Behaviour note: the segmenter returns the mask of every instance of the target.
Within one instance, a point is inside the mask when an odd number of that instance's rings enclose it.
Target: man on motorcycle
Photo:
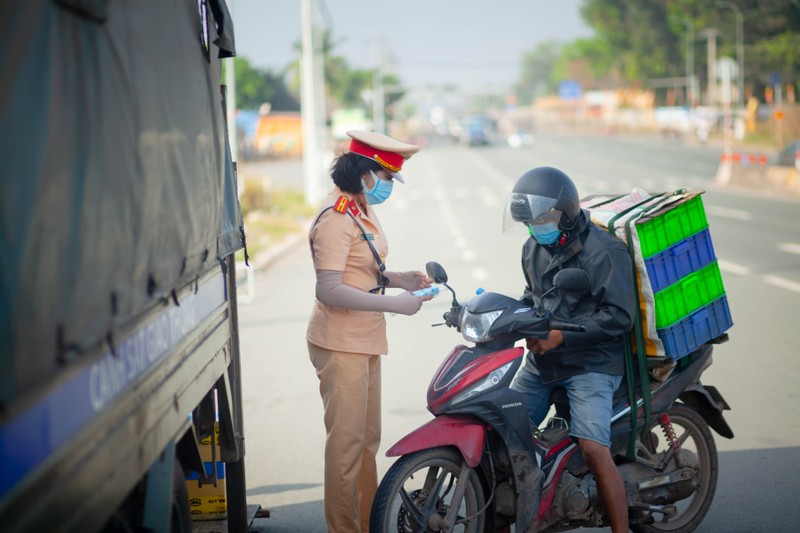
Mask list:
[[[545,293],[552,287],[555,274],[562,268],[581,268],[589,274],[592,286],[587,294],[568,294],[553,310],[554,316],[585,324],[586,332],[566,332],[551,330],[547,339],[528,339],[525,364],[515,378],[511,388],[524,393],[530,421],[538,428],[549,411],[551,390],[559,385],[567,391],[570,408],[570,435],[577,440],[588,467],[596,479],[600,494],[615,533],[628,531],[627,505],[624,484],[610,453],[610,431],[613,394],[620,384],[624,370],[624,337],[632,328],[635,310],[632,261],[624,244],[591,221],[588,213],[581,210],[579,197],[573,182],[564,172],[552,167],[537,167],[522,175],[514,187],[507,204],[504,225],[523,223],[531,236],[523,245],[522,264],[527,286],[522,299],[530,304],[553,303]]]

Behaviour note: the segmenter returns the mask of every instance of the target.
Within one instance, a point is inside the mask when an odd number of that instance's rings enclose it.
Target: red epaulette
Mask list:
[[[340,196],[337,200],[333,207],[334,211],[344,214],[347,210],[349,201],[345,196]]]
[[[355,201],[356,200],[349,200],[343,195],[338,198],[333,207],[333,209],[341,214],[345,214],[348,210],[355,216],[359,215],[360,211]]]

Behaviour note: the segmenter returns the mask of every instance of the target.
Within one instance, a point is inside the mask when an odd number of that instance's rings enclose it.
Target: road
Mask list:
[[[713,183],[719,159],[719,149],[661,144],[656,138],[538,135],[533,146],[515,150],[505,146],[473,148],[451,145],[429,146],[406,164],[406,184],[396,186],[393,197],[377,210],[390,241],[389,269],[424,269],[425,262],[435,259],[447,268],[451,285],[463,300],[478,287],[517,296],[523,287],[519,255],[523,237],[506,236],[500,232],[505,199],[517,177],[530,168],[544,164],[560,167],[573,177],[581,195],[628,191],[637,186],[652,192],[683,188],[707,190],[703,198],[735,325],[730,332],[730,342],[716,347],[713,366],[704,374],[704,382],[717,386],[733,408],[725,414],[737,437],[731,441],[715,436],[720,455],[719,482],[715,501],[699,533],[794,531],[792,511],[800,505],[800,365],[794,333],[800,302],[800,202],[755,191],[719,190]],[[256,519],[253,531],[260,533],[326,532],[322,506],[324,432],[318,382],[307,356],[304,334],[314,295],[314,277],[308,248],[302,241],[256,277],[256,299],[240,308],[241,346],[243,355],[248,501],[269,510],[272,517]],[[431,418],[425,408],[425,392],[430,378],[449,348],[463,340],[455,331],[429,327],[449,305],[449,297],[440,295],[413,317],[387,316],[390,354],[383,358],[383,436],[378,468],[384,473],[393,462],[382,453],[404,434]]]

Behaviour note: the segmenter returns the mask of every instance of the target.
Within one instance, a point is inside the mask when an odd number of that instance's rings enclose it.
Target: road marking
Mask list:
[[[800,254],[800,244],[792,243],[778,243],[778,250],[789,253]]]
[[[476,167],[483,172],[484,176],[489,178],[503,186],[504,189],[510,190],[513,186],[516,180],[516,177],[510,177],[505,175],[485,159],[479,156],[473,151],[466,151],[467,156],[471,159]]]
[[[463,199],[469,196],[469,190],[463,187],[459,187],[454,190],[454,197],[459,199]]]
[[[747,267],[723,260],[718,260],[718,265],[720,270],[740,275],[751,275],[751,269]]]
[[[751,212],[736,209],[728,208],[712,205],[706,205],[706,211],[710,214],[721,217],[742,220],[751,220],[752,216]]]
[[[790,290],[795,292],[800,293],[800,283],[795,282],[787,279],[776,276],[766,275],[761,278],[764,282],[775,286],[784,289]]]
[[[488,278],[488,272],[484,268],[478,267],[472,268],[472,273],[473,279],[479,282],[484,281]]]

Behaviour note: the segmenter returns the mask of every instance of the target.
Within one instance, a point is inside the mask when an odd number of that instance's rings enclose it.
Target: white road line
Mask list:
[[[800,283],[795,282],[787,279],[776,276],[766,275],[761,277],[762,281],[780,288],[790,290],[795,292],[800,293]]]
[[[751,269],[747,267],[723,260],[718,260],[718,265],[721,271],[729,272],[740,275],[751,275]]]
[[[741,210],[712,205],[706,205],[705,208],[708,213],[717,216],[740,220],[751,220],[752,216],[750,212]]]
[[[787,252],[789,253],[800,254],[800,244],[794,243],[778,243],[777,247],[779,251]]]
[[[469,196],[469,190],[463,187],[459,187],[454,190],[454,197],[459,199],[463,199]]]
[[[467,157],[469,157],[477,168],[487,177],[501,185],[505,191],[506,190],[510,191],[516,180],[516,176],[512,177],[506,176],[484,158],[479,156],[474,151],[466,151]]]
[[[484,268],[478,267],[472,268],[472,276],[474,280],[480,282],[485,281],[488,277],[488,272]]]

